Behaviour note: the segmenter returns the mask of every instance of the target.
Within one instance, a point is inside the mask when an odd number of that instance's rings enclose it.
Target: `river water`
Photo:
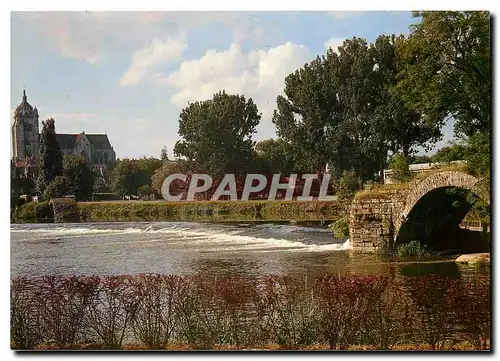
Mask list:
[[[478,270],[460,268],[453,262],[454,257],[404,262],[384,260],[374,255],[352,254],[348,252],[349,240],[334,240],[332,232],[324,228],[304,227],[286,224],[241,223],[225,224],[216,223],[172,222],[149,223],[145,222],[111,223],[41,224],[11,224],[11,277],[25,276],[34,277],[45,275],[114,275],[152,273],[183,275],[192,274],[252,276],[269,274],[286,275],[308,275],[313,276],[326,273],[386,275],[396,273],[412,275],[431,274],[458,276]]]

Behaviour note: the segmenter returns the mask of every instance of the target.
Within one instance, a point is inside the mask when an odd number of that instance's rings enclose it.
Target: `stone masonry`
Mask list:
[[[490,203],[490,195],[480,180],[468,174],[457,171],[444,171],[431,174],[423,180],[415,180],[409,183],[408,188],[375,192],[356,197],[351,205],[349,222],[350,236],[350,244],[353,251],[368,252],[372,253],[377,251],[384,243],[389,246],[395,241],[401,226],[412,209],[421,197],[434,189],[445,187],[458,187],[469,189],[478,196]]]

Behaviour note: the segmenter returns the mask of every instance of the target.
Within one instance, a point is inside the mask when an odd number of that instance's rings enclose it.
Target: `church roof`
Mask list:
[[[79,134],[56,134],[56,139],[58,142],[61,149],[71,149],[75,148],[78,135]]]
[[[89,141],[95,148],[100,149],[107,149],[111,148],[111,145],[107,136],[107,134],[89,134],[85,133],[85,134]]]
[[[19,115],[23,113],[30,113],[34,110],[32,106],[28,103],[26,94],[25,90],[23,90],[23,94],[22,101],[18,106],[15,111],[15,115]]]

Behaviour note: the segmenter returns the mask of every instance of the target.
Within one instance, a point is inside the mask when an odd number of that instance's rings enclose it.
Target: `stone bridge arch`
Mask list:
[[[489,188],[484,186],[484,180],[460,171],[439,171],[428,175],[425,179],[411,181],[406,188],[382,190],[378,192],[356,196],[351,205],[349,220],[350,248],[355,251],[368,252],[376,252],[384,242],[395,242],[402,225],[405,221],[413,208],[422,197],[435,189],[449,187],[458,187],[470,190],[489,204],[490,200]]]
[[[483,185],[482,179],[477,178],[469,174],[459,171],[443,171],[441,172],[437,172],[430,175],[422,180],[415,180],[411,182],[406,193],[405,200],[396,213],[394,228],[394,237],[397,237],[400,228],[414,207],[420,199],[428,193],[438,188],[453,187],[457,187],[467,189],[471,191],[476,195],[484,199],[489,205],[490,199],[489,193]]]

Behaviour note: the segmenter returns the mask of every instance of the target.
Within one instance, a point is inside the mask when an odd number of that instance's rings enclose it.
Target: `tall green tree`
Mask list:
[[[67,180],[69,187],[69,193],[75,196],[76,201],[89,199],[93,191],[95,176],[93,171],[83,156],[79,155],[65,155],[63,158],[63,173]]]
[[[338,56],[331,51],[324,55],[315,59],[285,78],[284,96],[277,96],[277,108],[274,112],[272,121],[276,126],[278,136],[290,144],[294,157],[296,169],[303,173],[323,171],[333,154],[340,156],[340,141],[332,142],[332,134],[338,134],[338,127],[342,110],[337,94],[336,80],[332,71],[333,59]]]
[[[224,90],[215,94],[212,99],[204,101],[191,103],[181,111],[179,122],[179,133],[181,140],[177,141],[174,148],[175,155],[186,159],[192,170],[210,174],[214,176],[221,176],[226,173],[242,174],[246,171],[252,160],[252,137],[261,118],[257,106],[250,97],[248,101],[244,96],[227,94]]]
[[[375,86],[374,93],[374,120],[371,124],[371,133],[375,136],[380,148],[385,147],[394,154],[400,151],[406,159],[414,152],[416,147],[421,146],[425,147],[433,144],[442,137],[440,124],[428,121],[422,114],[406,105],[401,94],[395,90],[400,72],[405,65],[397,55],[398,44],[407,40],[402,36],[388,35],[380,35],[370,47],[373,58],[375,62],[372,74]]]
[[[413,13],[421,22],[412,25],[408,41],[400,43],[399,52],[406,66],[402,70],[402,76],[398,88],[407,104],[426,116],[430,122],[442,123],[446,119],[453,116],[456,120],[456,131],[467,136],[483,131],[491,131],[491,87],[490,36],[490,16],[488,11],[424,11]]]
[[[38,195],[43,195],[45,189],[54,178],[62,175],[62,156],[59,144],[56,138],[55,127],[55,120],[51,118],[42,122],[42,131],[40,137],[40,151],[39,174],[37,179],[36,190]]]

